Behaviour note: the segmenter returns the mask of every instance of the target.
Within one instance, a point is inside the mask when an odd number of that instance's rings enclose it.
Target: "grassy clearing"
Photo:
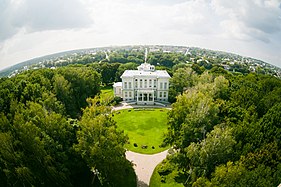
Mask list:
[[[101,100],[101,102],[109,103],[114,105],[113,100],[114,102],[114,92],[112,86],[102,86],[101,89],[101,91],[99,95]]]
[[[117,123],[118,128],[122,129],[129,137],[129,141],[130,143],[126,145],[126,148],[132,151],[140,153],[151,154],[158,153],[167,149],[169,147],[161,147],[164,137],[164,133],[167,132],[167,115],[168,109],[130,109],[128,110],[122,110],[114,112],[114,119]],[[147,148],[142,148],[142,146],[147,146]]]
[[[101,87],[101,91],[100,96],[101,98],[108,97],[114,97],[114,94],[112,86],[103,86],[105,87]]]

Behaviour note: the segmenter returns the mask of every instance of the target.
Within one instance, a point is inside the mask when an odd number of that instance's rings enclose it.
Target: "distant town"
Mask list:
[[[226,70],[233,72],[247,73],[254,72],[261,74],[270,74],[280,78],[281,76],[281,70],[280,68],[263,61],[248,57],[244,57],[239,55],[225,52],[198,48],[194,47],[174,46],[146,45],[144,46],[131,46],[111,47],[84,49],[64,52],[46,56],[26,61],[0,71],[0,77],[12,77],[22,72],[33,69],[49,68],[53,69],[57,67],[66,66],[72,64],[86,64],[94,62],[103,63],[103,62],[116,63],[114,62],[125,63],[129,62],[142,63],[144,59],[144,53],[145,49],[148,49],[148,62],[157,66],[166,66],[171,67],[176,64],[186,64],[191,66],[194,64],[209,69],[214,66],[218,66],[222,67]],[[154,60],[157,56],[158,61]]]

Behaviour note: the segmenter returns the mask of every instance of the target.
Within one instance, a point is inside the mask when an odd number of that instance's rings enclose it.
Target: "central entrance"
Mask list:
[[[153,105],[154,103],[154,90],[138,90],[137,93],[137,104],[146,104]]]

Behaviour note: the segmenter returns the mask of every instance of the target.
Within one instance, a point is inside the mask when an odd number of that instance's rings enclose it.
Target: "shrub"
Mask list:
[[[116,105],[120,104],[121,101],[122,103],[123,99],[120,97],[116,96],[113,98],[113,102],[115,106]]]

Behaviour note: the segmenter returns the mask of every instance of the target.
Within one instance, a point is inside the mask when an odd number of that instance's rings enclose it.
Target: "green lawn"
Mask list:
[[[114,99],[114,94],[112,86],[101,86],[101,91],[99,95],[102,102],[103,102],[114,104],[112,103]]]
[[[126,148],[132,151],[140,153],[151,154],[157,153],[165,150],[169,147],[158,147],[163,143],[164,134],[167,130],[167,115],[168,109],[130,109],[128,110],[121,110],[114,112],[114,119],[117,123],[117,127],[123,130],[129,137],[129,144],[126,145]],[[142,146],[147,146],[147,148],[143,150]],[[137,147],[133,145],[137,143]]]
[[[104,86],[100,88],[102,89],[101,90],[100,97],[102,98],[106,96],[113,97],[114,97],[113,88],[112,86]]]

